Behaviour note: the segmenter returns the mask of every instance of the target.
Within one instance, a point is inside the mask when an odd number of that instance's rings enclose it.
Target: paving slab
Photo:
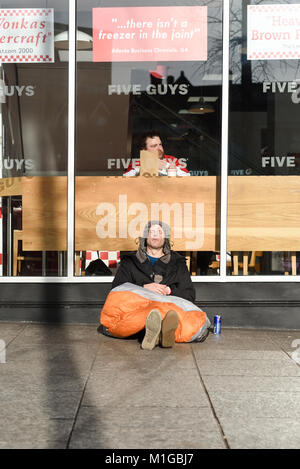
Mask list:
[[[174,449],[178,448],[183,449],[196,448],[225,449],[225,443],[218,427],[209,409],[185,408],[184,404],[178,409],[154,407],[116,409],[112,408],[100,409],[92,407],[81,407],[71,441],[70,448],[109,448],[124,449],[129,448],[133,449],[146,448]],[[90,425],[90,417],[94,416],[95,427]]]
[[[82,404],[85,405],[87,399],[96,403],[99,407],[109,405],[113,407],[126,407],[130,406],[139,407],[147,406],[174,407],[180,408],[184,404],[185,407],[208,407],[209,403],[196,371],[192,373],[188,370],[179,370],[175,373],[172,369],[156,369],[155,367],[144,373],[135,372],[125,370],[121,373],[120,371],[112,371],[92,372],[88,382]]]
[[[290,358],[286,352],[282,350],[256,350],[225,349],[208,349],[202,348],[193,344],[192,345],[196,360],[201,364],[201,360],[273,360],[277,360],[289,362]]]
[[[80,403],[81,396],[81,392],[50,392],[44,389],[44,392],[34,394],[30,392],[12,392],[7,396],[6,392],[0,393],[0,405],[1,425],[4,420],[8,421],[12,415],[19,416],[20,421],[25,417],[36,419],[42,418],[61,419],[74,419]],[[8,432],[8,428],[7,427],[0,430]],[[11,430],[11,435],[13,438],[14,427]]]
[[[232,359],[222,360],[206,360],[196,359],[202,376],[243,376],[247,377],[252,376],[296,377],[300,377],[300,367],[292,360],[288,361],[272,360],[236,360]]]
[[[219,419],[223,417],[243,417],[247,418],[256,416],[262,418],[279,418],[300,419],[300,392],[214,392],[210,392],[210,398],[216,413]]]
[[[258,417],[238,418],[235,415],[234,419],[225,417],[221,419],[221,423],[231,449],[300,449],[300,424],[299,420],[286,418],[281,419],[275,418]]]
[[[80,373],[75,373],[73,369],[66,369],[59,373],[49,373],[46,366],[29,369],[23,364],[17,366],[14,364],[5,363],[0,365],[0,385],[2,389],[9,393],[19,388],[29,391],[33,393],[40,388],[44,389],[48,392],[55,391],[66,392],[79,390],[83,392],[84,387],[90,371],[86,369]]]
[[[214,350],[217,348],[219,350],[242,350],[265,351],[278,350],[278,343],[277,345],[267,333],[260,333],[255,335],[254,331],[246,331],[243,333],[238,330],[235,335],[233,331],[225,330],[219,335],[210,334],[204,343],[196,343],[192,344],[193,349]]]
[[[84,362],[81,359],[76,362],[67,359],[59,362],[49,361],[50,362],[34,360],[30,362],[26,361],[9,362],[9,358],[7,355],[6,362],[1,368],[5,367],[5,371],[0,370],[0,380],[2,375],[10,374],[11,375],[17,374],[19,377],[19,386],[21,386],[23,381],[26,383],[32,379],[35,380],[34,374],[37,376],[37,380],[44,379],[46,383],[57,378],[70,376],[83,375],[88,376],[91,364],[91,360]]]
[[[16,343],[22,343],[23,345],[30,344],[44,344],[42,345],[51,344],[84,344],[88,343],[99,342],[99,335],[95,326],[87,325],[70,325],[60,324],[56,325],[44,324],[29,324],[20,335],[16,338]]]
[[[0,340],[6,341],[6,345],[7,345],[19,335],[26,327],[26,325],[17,323],[0,323]]]
[[[176,367],[176,369],[196,369],[195,361],[192,352],[190,344],[175,344],[170,354],[170,349],[165,349],[158,347],[151,351],[141,350],[140,343],[136,340],[121,340],[105,337],[101,341],[98,352],[96,361],[93,367],[94,370],[110,368],[121,370],[132,370],[151,369],[155,366],[157,368],[171,368]]]
[[[296,352],[296,356],[295,357],[300,365],[300,331],[279,331],[277,334],[273,332],[270,336],[274,344],[279,348],[284,351],[290,356]]]
[[[210,394],[212,392],[266,392],[266,393],[273,392],[300,392],[300,377],[295,377],[253,376],[204,376],[203,378],[206,388]]]
[[[289,347],[291,344],[293,340],[295,340],[300,339],[300,331],[270,331],[269,335],[268,335],[270,338],[276,345],[281,346],[285,346]]]
[[[1,419],[1,425],[5,430],[0,432],[0,447],[3,449],[28,449],[32,448],[43,449],[61,449],[66,448],[73,424],[73,419],[35,418],[30,415],[21,415],[18,413],[9,415],[9,419],[3,416]]]
[[[7,347],[7,352],[6,354],[8,363],[17,362],[21,363],[26,362],[33,362],[48,363],[52,362],[57,363],[67,362],[74,363],[92,361],[97,351],[98,344],[87,345],[83,344],[77,345],[54,344],[41,346],[41,344],[24,344],[13,342]]]

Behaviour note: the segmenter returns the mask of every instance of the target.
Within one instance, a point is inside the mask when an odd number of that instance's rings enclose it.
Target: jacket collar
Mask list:
[[[136,253],[136,256],[139,261],[139,262],[143,263],[148,259],[147,256],[145,248],[143,251],[140,247]],[[170,262],[171,256],[171,252],[169,251],[168,253],[159,258],[159,260],[165,264],[167,264]]]

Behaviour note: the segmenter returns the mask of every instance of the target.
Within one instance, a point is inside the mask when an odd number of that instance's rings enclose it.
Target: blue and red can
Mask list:
[[[221,315],[215,315],[214,318],[214,334],[218,335],[221,334],[221,325],[222,319]]]

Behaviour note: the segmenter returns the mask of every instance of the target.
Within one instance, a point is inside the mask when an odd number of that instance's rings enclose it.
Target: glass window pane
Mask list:
[[[179,7],[175,1],[106,1],[102,2],[78,0],[77,5],[77,123],[75,227],[75,247],[78,261],[76,275],[83,275],[91,262],[100,258],[110,270],[109,274],[114,275],[122,253],[137,250],[137,241],[149,219],[161,219],[171,225],[173,249],[184,254],[192,275],[219,275],[219,185],[221,141],[222,49],[222,1],[183,1]],[[158,158],[152,159],[153,151],[157,151]]]
[[[57,276],[66,275],[67,225],[67,127],[68,93],[68,63],[60,60],[55,40],[57,34],[68,32],[68,0],[28,1],[0,1],[0,143],[0,178],[1,222],[0,237],[1,275],[40,276]]]
[[[297,273],[299,266],[299,207],[300,143],[298,125],[300,116],[299,97],[299,73],[300,43],[299,30],[297,23],[300,11],[300,3],[293,1],[249,1],[233,0],[231,4],[230,33],[230,87],[229,140],[228,245],[233,261],[235,275],[288,275]]]

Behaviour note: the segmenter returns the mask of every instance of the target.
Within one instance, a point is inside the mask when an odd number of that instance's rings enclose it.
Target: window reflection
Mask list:
[[[124,62],[125,45],[122,49],[116,41],[115,47],[121,59],[110,61],[106,58],[107,50],[99,51],[95,43],[95,32],[92,21],[97,15],[98,3],[93,1],[78,1],[77,29],[94,38],[93,50],[77,50],[77,130],[76,177],[113,177],[126,175],[138,177],[140,164],[141,140],[142,136],[150,132],[160,138],[167,166],[158,168],[158,175],[171,177],[171,169],[176,170],[176,176],[215,177],[220,175],[221,129],[222,38],[222,1],[184,1],[182,7],[207,7],[207,58],[187,60],[183,51],[179,50],[177,59],[158,58],[154,61],[132,59]],[[218,244],[219,229],[218,192],[213,201],[215,242],[213,250],[201,250],[191,251],[179,249],[186,257],[191,273],[201,275],[219,275]],[[122,1],[122,2],[101,2],[102,14],[108,15],[110,8],[117,8],[114,22],[118,24],[120,9],[138,12],[136,7],[155,10],[165,7],[174,12],[178,6],[171,1],[153,2]],[[127,249],[110,250],[108,242],[96,251],[79,249],[78,254],[82,262],[82,269],[76,273],[82,274],[91,261],[103,257],[108,267],[110,257],[116,256],[117,264],[121,253]],[[112,40],[112,36],[118,34],[119,41],[121,28],[107,32],[100,24],[96,39]],[[157,33],[158,12],[154,27],[151,31],[151,35],[166,34],[166,22]],[[131,36],[139,19],[132,15],[127,26]],[[160,202],[169,202],[162,193]],[[92,252],[91,259],[87,259],[87,251]],[[176,35],[173,21],[171,34]],[[77,227],[81,226],[80,217],[77,217]],[[142,49],[142,41],[135,48]],[[150,33],[145,24],[145,35]],[[108,17],[106,25],[114,18]],[[79,242],[79,232],[77,247],[83,247]],[[160,48],[165,50],[162,39]],[[111,270],[114,275],[115,263]],[[200,177],[198,187],[202,187]],[[140,199],[137,192],[136,203]],[[203,46],[199,43],[199,51]]]
[[[294,1],[247,1],[233,0],[230,4],[230,66],[229,139],[229,187],[233,195],[229,202],[229,244],[234,251],[235,266],[233,273],[237,275],[296,274],[298,270],[297,215],[293,210],[297,203],[293,186],[296,182],[291,177],[300,175],[300,140],[297,124],[300,117],[299,104],[299,76],[296,24],[295,20],[300,5]],[[252,177],[252,183],[245,179],[242,191],[252,191],[247,201],[235,187],[239,186],[238,177]],[[241,211],[237,209],[237,199],[239,199]],[[267,199],[269,193],[273,193],[272,200]],[[236,232],[230,239],[231,228]],[[266,243],[260,241],[264,236]],[[274,175],[279,179],[270,179]],[[250,235],[243,234],[243,229]],[[262,186],[266,189],[263,193]]]
[[[66,245],[67,239],[66,220],[67,186],[61,190],[61,177],[67,178],[67,119],[68,97],[68,70],[67,62],[60,62],[54,38],[61,30],[68,31],[68,1],[61,2],[59,8],[56,1],[31,1],[24,6],[24,1],[1,1],[0,15],[1,19],[0,78],[0,194],[1,200],[0,223],[0,268],[2,276],[59,276],[66,275]],[[27,204],[29,199],[36,205]],[[61,206],[56,205],[59,198]]]

